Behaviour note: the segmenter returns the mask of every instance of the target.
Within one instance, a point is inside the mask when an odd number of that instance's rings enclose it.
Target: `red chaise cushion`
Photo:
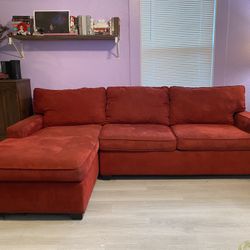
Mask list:
[[[149,123],[154,124],[162,124],[169,125],[169,106],[168,87],[108,87],[107,90],[107,111],[106,109],[107,121],[110,123],[121,123],[134,124],[138,123],[143,124]]]
[[[36,114],[44,114],[44,126],[74,125],[91,124],[102,124],[105,120],[106,95],[105,88],[88,88],[60,90],[56,90],[40,89],[38,88],[34,90],[34,107]]]
[[[72,182],[81,181],[90,169],[91,164],[98,153],[99,143],[98,139],[101,128],[101,125],[83,125],[81,126],[71,126],[49,127],[43,129],[27,137],[20,139],[7,139],[1,142],[0,143],[0,181],[16,181],[20,182],[27,181],[45,181]]]
[[[170,87],[170,124],[178,124],[197,123],[204,124],[208,123],[215,124],[233,124],[233,117],[235,113],[240,112],[245,110],[245,90],[244,86],[229,86],[225,87],[205,87],[199,88],[177,87]]]

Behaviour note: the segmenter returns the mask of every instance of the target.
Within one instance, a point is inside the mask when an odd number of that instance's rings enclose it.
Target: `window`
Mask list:
[[[164,85],[169,86],[208,86],[212,85],[213,71],[213,57],[215,12],[216,6],[215,0],[141,0],[141,73],[142,85],[149,86],[160,86]]]

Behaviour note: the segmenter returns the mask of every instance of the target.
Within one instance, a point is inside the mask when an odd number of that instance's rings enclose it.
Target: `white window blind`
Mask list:
[[[142,84],[146,86],[160,86],[164,85],[187,86],[209,86],[212,84],[213,64],[213,40],[215,16],[215,0],[141,0],[141,68]]]

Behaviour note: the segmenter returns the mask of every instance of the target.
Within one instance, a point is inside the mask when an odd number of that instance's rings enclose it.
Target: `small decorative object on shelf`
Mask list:
[[[32,17],[28,16],[13,16],[12,18],[13,34],[16,35],[31,35],[33,31],[33,21]]]
[[[88,16],[78,16],[77,18],[78,34],[81,35],[92,35],[93,33],[93,18],[92,20],[91,16],[87,15]]]
[[[34,11],[34,26],[35,34],[47,34],[45,35],[54,34],[62,34],[60,33],[66,34],[70,34],[70,12],[68,11],[57,10],[49,11],[41,11],[38,10]]]
[[[110,23],[105,21],[106,20],[96,20],[98,21],[94,21],[93,30],[94,28],[94,34],[103,35],[111,34],[110,33]]]
[[[110,21],[110,34],[115,36],[118,37],[120,36],[120,18],[118,17],[112,17]]]
[[[74,16],[70,16],[70,33],[76,35],[78,34],[77,23],[77,18]]]

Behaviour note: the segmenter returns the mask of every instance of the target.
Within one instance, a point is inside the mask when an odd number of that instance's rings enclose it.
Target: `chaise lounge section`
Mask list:
[[[73,219],[81,219],[82,215],[85,211],[99,171],[99,161],[98,156],[99,142],[98,138],[102,127],[101,125],[105,120],[105,101],[106,97],[104,88],[92,89],[66,90],[59,91],[36,89],[34,93],[34,106],[37,114],[8,128],[8,139],[0,143],[0,193],[1,197],[0,208],[0,213],[45,213],[70,214]]]

